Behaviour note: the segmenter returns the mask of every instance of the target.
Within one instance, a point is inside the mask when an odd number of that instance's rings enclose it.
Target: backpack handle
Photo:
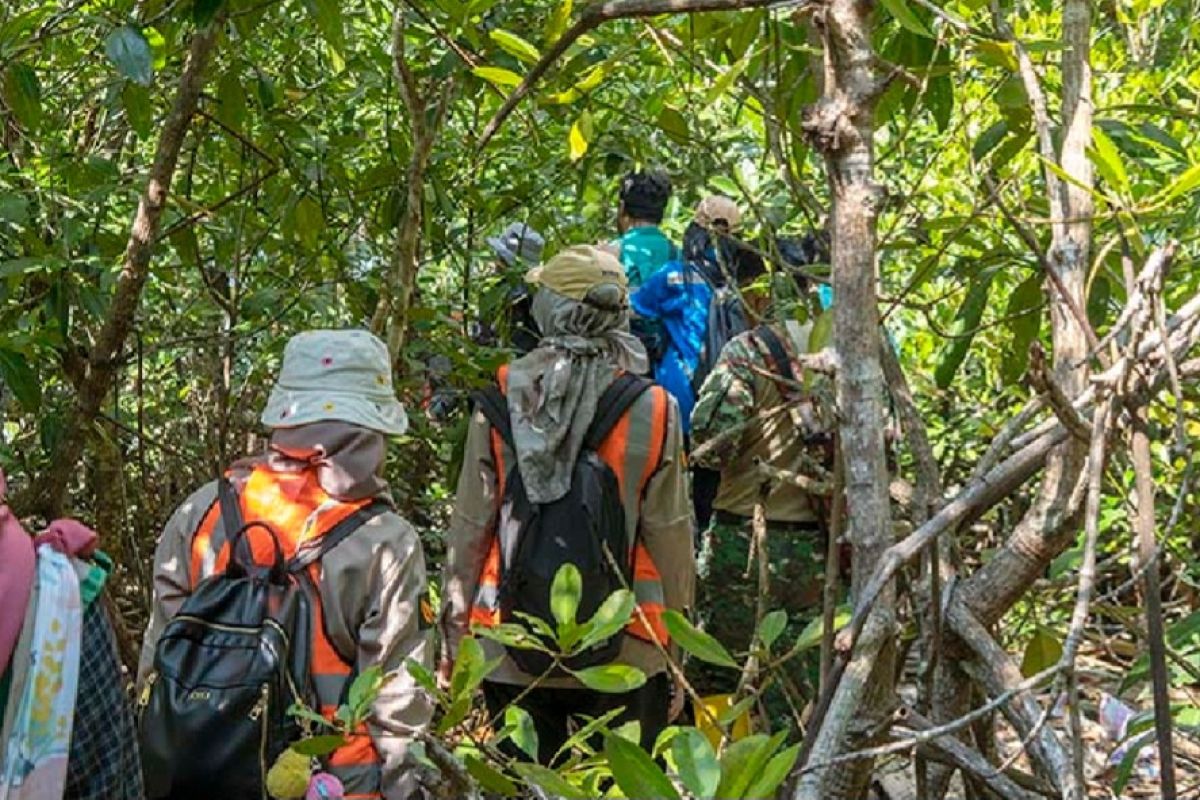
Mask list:
[[[270,567],[269,575],[272,582],[278,584],[287,583],[287,567],[278,536],[271,526],[262,521],[244,522],[236,491],[228,478],[222,477],[218,483],[218,497],[220,508],[220,518],[225,531],[230,549],[229,562],[226,571],[233,578],[244,578],[256,567],[251,546],[245,534],[251,528],[260,527],[266,530],[270,537],[275,554],[274,562]]]
[[[270,525],[261,521],[252,521],[243,525],[234,533],[229,542],[230,556],[226,571],[226,575],[232,578],[244,578],[258,566],[253,559],[252,551],[246,538],[246,532],[257,527],[267,531],[273,546],[274,560],[269,569],[269,576],[272,583],[283,584],[287,582],[288,569],[278,536]],[[238,547],[242,542],[246,545],[243,549],[249,554],[248,560],[244,561]]]

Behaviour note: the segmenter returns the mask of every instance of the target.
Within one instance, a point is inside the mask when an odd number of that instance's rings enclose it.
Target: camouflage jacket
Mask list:
[[[702,387],[692,418],[693,459],[698,465],[721,471],[721,484],[714,508],[750,518],[766,478],[759,464],[824,480],[825,442],[832,427],[832,385],[827,378],[804,371],[793,361],[792,368],[798,382],[790,385],[781,375],[756,329],[729,340]],[[817,510],[808,493],[789,482],[776,482],[765,500],[768,521],[805,522],[817,519]],[[792,322],[770,326],[790,355],[807,352],[811,325]]]

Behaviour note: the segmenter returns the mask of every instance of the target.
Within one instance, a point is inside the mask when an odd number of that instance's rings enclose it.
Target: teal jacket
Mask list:
[[[633,227],[615,242],[620,250],[620,260],[625,268],[628,281],[631,289],[639,287],[668,263],[680,258],[679,248],[656,226]]]

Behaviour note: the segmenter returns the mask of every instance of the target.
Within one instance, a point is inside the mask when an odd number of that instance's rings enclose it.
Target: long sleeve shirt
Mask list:
[[[431,670],[433,657],[430,626],[423,623],[421,603],[426,594],[426,569],[422,545],[414,528],[394,512],[386,512],[352,534],[322,558],[319,588],[326,631],[337,652],[354,655],[358,674],[372,666],[381,666],[387,679],[375,702],[367,728],[383,761],[383,793],[386,800],[407,800],[415,795],[415,764],[407,752],[415,733],[428,725],[433,711],[431,699],[415,682],[404,665],[410,658]],[[190,573],[192,539],[216,497],[218,485],[214,481],[200,488],[177,509],[165,527],[155,552],[153,607],[139,665],[139,685],[152,668],[156,645],[167,623],[176,615],[192,591]]]
[[[448,532],[441,625],[444,645],[450,658],[456,655],[459,642],[469,631],[469,614],[480,576],[493,537],[502,499],[498,494],[497,468],[490,443],[490,426],[483,414],[477,410],[471,419],[455,505]],[[661,464],[649,481],[641,499],[626,493],[625,508],[626,520],[635,520],[637,531],[661,575],[666,608],[684,612],[692,605],[695,579],[692,513],[687,491],[686,470],[677,406],[672,399],[668,405],[667,433]],[[641,669],[648,677],[667,670],[667,663],[655,645],[625,634],[617,661]],[[488,677],[494,682],[527,685],[535,678],[521,671],[507,656],[503,647],[488,640],[481,640],[487,658],[504,657],[501,666]],[[580,689],[581,684],[569,676],[542,680],[539,686]],[[649,415],[649,394],[642,396],[627,413]],[[516,457],[505,448],[504,463],[512,466]],[[630,447],[648,448],[649,443],[630,443]]]

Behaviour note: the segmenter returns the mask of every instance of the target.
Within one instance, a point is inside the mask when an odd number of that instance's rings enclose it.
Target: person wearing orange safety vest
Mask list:
[[[267,452],[235,463],[228,472],[246,522],[265,521],[275,531],[288,558],[367,505],[387,504],[309,568],[313,598],[311,677],[320,713],[332,718],[355,676],[378,665],[388,678],[375,701],[368,724],[324,761],[321,768],[340,779],[347,799],[407,800],[421,795],[418,765],[408,745],[432,718],[432,702],[404,668],[408,658],[431,668],[433,612],[428,603],[423,547],[413,527],[392,510],[387,485],[381,477],[388,437],[403,434],[408,420],[392,389],[390,358],[382,341],[365,331],[310,331],[291,338],[285,350],[281,373],[261,420],[272,432]],[[199,582],[225,569],[229,555],[214,481],[200,488],[181,505],[167,523],[155,554],[153,607],[139,669],[139,684],[152,669],[156,641]],[[269,564],[273,553],[268,533],[252,527],[247,534],[256,563]]]
[[[535,291],[531,309],[542,336],[539,347],[500,371],[499,383],[510,410],[512,450],[478,409],[472,417],[448,536],[443,588],[441,678],[448,679],[461,641],[473,628],[500,623],[500,546],[496,528],[506,480],[517,468],[530,503],[552,503],[568,494],[576,460],[605,390],[623,373],[644,374],[647,356],[640,342],[628,332],[629,311],[627,281],[619,261],[602,247],[571,246],[525,276]],[[539,760],[547,764],[568,737],[570,718],[595,717],[622,706],[626,711],[611,724],[639,720],[643,742],[651,744],[682,706],[683,695],[673,684],[663,652],[672,646],[661,616],[666,609],[684,612],[691,606],[695,575],[692,521],[677,404],[663,388],[654,386],[640,394],[596,450],[617,477],[627,527],[634,592],[640,610],[625,633],[616,662],[641,669],[649,679],[641,689],[617,695],[592,692],[566,673],[541,678],[536,688],[525,691],[536,678],[522,671],[498,643],[479,637],[486,657],[503,659],[483,684],[485,701],[493,715],[514,702],[531,714],[538,734]]]

